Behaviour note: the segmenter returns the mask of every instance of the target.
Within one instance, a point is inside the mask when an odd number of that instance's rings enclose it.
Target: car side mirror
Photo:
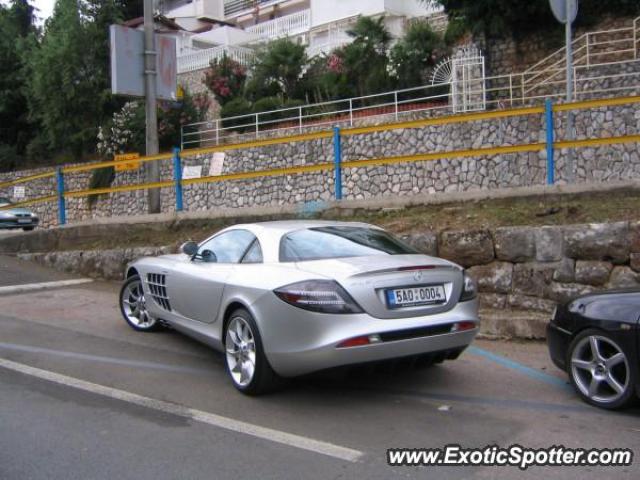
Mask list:
[[[183,253],[189,256],[190,257],[192,257],[197,254],[198,249],[198,245],[196,242],[192,241],[187,241],[181,245],[180,250]]]
[[[213,251],[206,249],[208,250],[203,250],[201,254],[202,258],[203,261],[209,263],[213,263],[217,262],[217,257]]]

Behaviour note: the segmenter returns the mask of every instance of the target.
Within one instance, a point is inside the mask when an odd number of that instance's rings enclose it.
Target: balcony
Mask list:
[[[212,48],[199,50],[177,57],[177,74],[195,71],[207,68],[212,60],[222,58],[225,54],[229,57],[243,65],[248,65],[255,52],[248,48],[229,46],[220,46]]]
[[[276,3],[280,3],[285,0],[224,0],[224,13],[225,17],[232,16],[241,12],[249,12],[253,11],[256,7],[257,4],[260,7],[276,4]]]
[[[271,40],[283,37],[301,34],[309,31],[311,23],[311,11],[309,9],[281,17],[246,28],[245,31],[253,35],[256,40]]]

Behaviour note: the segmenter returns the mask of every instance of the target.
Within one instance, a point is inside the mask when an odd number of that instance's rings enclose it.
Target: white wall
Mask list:
[[[442,10],[441,8],[434,8],[425,6],[425,5],[417,0],[384,0],[385,8],[386,12],[392,14],[410,17],[415,17],[424,16],[434,12]]]
[[[337,1],[319,0],[311,0],[311,22],[312,28],[344,18],[356,15],[372,15],[384,13],[385,4],[385,0],[341,0]]]

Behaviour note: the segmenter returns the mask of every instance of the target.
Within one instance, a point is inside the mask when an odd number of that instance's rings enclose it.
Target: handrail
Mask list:
[[[91,195],[175,187],[179,182],[180,186],[266,177],[342,170],[400,163],[406,163],[453,158],[465,158],[541,151],[548,149],[582,148],[629,143],[640,143],[640,133],[631,135],[613,136],[572,140],[560,139],[512,145],[482,146],[478,148],[423,152],[407,155],[368,159],[354,159],[347,161],[317,163],[308,165],[260,169],[199,178],[166,180],[101,188],[73,190],[69,191],[60,190],[59,194],[29,199],[4,208],[8,208],[58,200],[64,209],[64,199],[85,197]],[[339,136],[350,136],[368,134],[376,132],[437,125],[461,124],[466,122],[506,118],[517,116],[547,114],[554,112],[573,111],[640,103],[640,95],[581,101],[552,105],[548,102],[546,108],[537,106],[516,108],[486,112],[478,112],[363,127],[347,128],[339,132]],[[136,160],[141,162],[160,161],[174,158],[174,170],[180,166],[180,158],[207,153],[319,139],[337,138],[335,130],[324,130],[319,132],[286,137],[280,137],[205,148],[192,149],[143,157]],[[71,166],[58,169],[58,175],[129,163],[131,161],[116,161]],[[22,182],[52,176],[50,171],[17,179]],[[0,185],[5,186],[12,184],[15,180]]]
[[[52,177],[55,176],[55,171],[51,171],[42,173],[31,175],[8,181],[0,183],[0,188],[4,188],[19,184],[28,182],[39,179]]]

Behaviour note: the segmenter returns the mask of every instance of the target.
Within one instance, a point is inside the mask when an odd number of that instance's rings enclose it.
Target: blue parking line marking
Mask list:
[[[466,350],[471,354],[479,356],[505,367],[516,371],[536,380],[538,380],[557,387],[570,388],[566,381],[556,377],[519,363],[508,358],[483,349],[475,346],[471,346]]]

